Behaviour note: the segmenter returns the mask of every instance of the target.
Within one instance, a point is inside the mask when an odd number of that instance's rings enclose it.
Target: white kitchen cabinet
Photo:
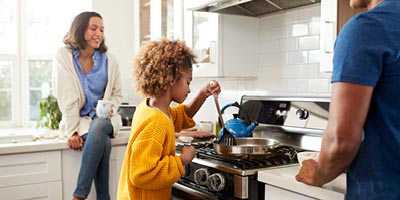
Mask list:
[[[333,66],[333,62],[334,46],[337,35],[345,23],[354,15],[365,10],[355,10],[349,7],[349,0],[321,0],[321,15],[320,46],[321,52],[320,71],[325,72],[332,72]]]
[[[337,33],[337,8],[338,2],[335,0],[321,0],[321,17],[320,44],[321,52],[320,71],[325,72],[331,72],[333,68],[333,54],[334,44],[336,39]]]
[[[51,151],[45,152],[20,154],[0,155],[0,198],[9,200],[36,199],[47,199],[51,200],[58,199],[62,199],[61,165],[61,155],[60,151]]]
[[[265,200],[273,200],[277,199],[282,200],[295,200],[304,199],[308,200],[312,199],[335,200],[341,200],[345,199],[346,189],[346,174],[342,174],[330,182],[320,187],[311,186],[297,181],[295,177],[298,173],[300,169],[300,165],[294,165],[294,166],[271,169],[259,171],[258,174],[257,180],[265,184]]]
[[[193,1],[185,1],[184,36],[186,42],[194,51],[198,57],[197,60],[198,63],[193,66],[193,77],[200,77],[257,77],[258,55],[257,43],[258,39],[258,18],[252,17],[193,11],[189,9],[193,7]]]
[[[54,182],[50,182],[34,184],[16,186],[10,187],[0,188],[0,191],[1,199],[14,200],[38,199],[45,200],[49,200],[62,199],[62,182],[60,181],[56,181]]]
[[[287,190],[281,188],[266,184],[265,187],[265,200],[278,200],[276,199],[283,200],[315,200],[315,198],[313,198],[297,193]]]
[[[146,42],[150,40],[157,40],[164,37],[171,39],[183,39],[183,0],[142,0],[134,2],[134,6],[139,8],[135,10],[135,16],[137,19],[135,27],[136,27],[140,46]]]
[[[77,178],[79,173],[81,160],[82,156],[82,151],[76,151],[71,149],[67,149],[62,151],[62,163],[63,191],[63,195],[64,199],[71,199],[76,186]],[[110,194],[112,200],[116,199],[117,192],[120,172],[125,152],[127,146],[123,145],[124,146],[113,146],[110,157],[110,176],[109,180]],[[96,200],[96,193],[95,188],[93,183],[92,188],[87,200]]]

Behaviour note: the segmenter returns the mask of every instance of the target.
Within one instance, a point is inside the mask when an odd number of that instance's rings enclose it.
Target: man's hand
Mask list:
[[[309,160],[305,160],[302,162],[302,166],[300,170],[296,176],[295,177],[297,181],[302,182],[309,185],[318,186],[322,186],[323,184],[323,182],[319,179],[322,177],[319,177],[318,172],[318,164],[315,160],[311,159],[307,159]]]
[[[75,133],[69,138],[68,139],[67,143],[69,147],[75,150],[82,150],[82,149],[84,142],[83,138],[81,137],[76,133]]]

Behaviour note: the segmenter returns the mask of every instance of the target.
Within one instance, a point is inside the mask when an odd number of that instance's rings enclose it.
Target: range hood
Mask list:
[[[208,0],[204,1],[201,1],[202,3],[190,8],[189,10],[197,11],[212,12],[224,14],[242,15],[247,16],[257,17],[268,14],[276,12],[283,11],[299,7],[313,4],[320,3],[321,0]]]

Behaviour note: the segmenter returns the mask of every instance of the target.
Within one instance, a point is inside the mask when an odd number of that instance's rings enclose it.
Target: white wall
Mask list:
[[[136,16],[134,12],[134,1],[128,0],[108,1],[110,0],[93,0],[93,10],[102,15],[105,28],[105,37],[106,43],[109,48],[109,52],[115,55],[118,61],[120,67],[123,85],[124,102],[135,102],[136,97],[132,86],[131,75],[131,62],[135,51],[134,46],[135,48],[134,40],[136,36],[134,30],[134,21]]]

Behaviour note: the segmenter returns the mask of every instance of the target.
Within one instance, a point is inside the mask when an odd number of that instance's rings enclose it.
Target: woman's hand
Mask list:
[[[115,110],[114,105],[113,103],[110,107],[110,109],[109,113],[106,118],[106,119],[110,120],[108,119],[111,119],[115,111],[113,110]],[[97,116],[97,112],[96,112],[97,108],[95,106],[94,109],[96,113],[96,114]]]
[[[83,138],[81,137],[76,133],[75,133],[69,138],[68,139],[67,143],[69,147],[75,150],[82,150],[82,149],[84,142]]]
[[[111,119],[114,113],[114,105],[111,105],[109,114],[106,119]]]

